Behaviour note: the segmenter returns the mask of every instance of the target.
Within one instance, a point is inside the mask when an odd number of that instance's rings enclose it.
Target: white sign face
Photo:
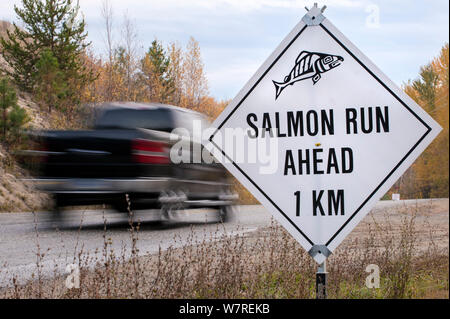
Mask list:
[[[212,125],[216,128],[206,146],[240,182],[255,196],[320,264],[333,251],[438,134],[441,129],[435,121],[376,67],[317,10],[311,9],[305,17],[283,41]],[[315,25],[308,23],[313,15],[317,19]]]

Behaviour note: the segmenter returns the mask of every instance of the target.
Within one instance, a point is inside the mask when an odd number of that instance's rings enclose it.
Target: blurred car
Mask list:
[[[181,208],[204,207],[216,207],[221,220],[226,221],[237,197],[231,190],[231,185],[226,172],[222,165],[216,162],[208,163],[202,158],[203,146],[189,138],[193,133],[193,124],[196,119],[205,128],[210,125],[202,114],[178,107],[160,104],[124,103],[110,103],[101,107],[102,112],[96,121],[92,130],[63,131],[59,130],[38,132],[33,133],[32,137],[37,143],[37,149],[21,152],[39,163],[36,177],[32,179],[39,189],[53,194],[55,202],[55,209],[58,213],[61,207],[80,205],[109,205],[121,212],[132,210],[159,208],[163,216],[168,217],[168,212]],[[192,159],[188,162],[175,164],[171,159],[170,150],[177,143],[182,143],[183,158]],[[189,134],[171,134],[172,130],[179,128]],[[193,158],[202,159],[195,163]]]

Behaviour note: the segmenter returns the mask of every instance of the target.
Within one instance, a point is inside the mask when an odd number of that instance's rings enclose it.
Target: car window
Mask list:
[[[203,131],[210,126],[210,123],[207,121],[205,117],[199,114],[180,111],[176,111],[174,115],[175,119],[176,127],[181,128],[187,129],[187,130],[191,136],[192,135],[195,125],[198,125],[195,127],[200,127],[201,131]],[[201,132],[197,132],[200,133],[201,135]]]
[[[157,130],[170,132],[174,127],[174,126],[170,110],[160,109],[151,109],[147,110],[133,109],[115,109],[105,111],[98,119],[95,126],[97,129],[120,128],[130,129],[137,128],[141,128]]]

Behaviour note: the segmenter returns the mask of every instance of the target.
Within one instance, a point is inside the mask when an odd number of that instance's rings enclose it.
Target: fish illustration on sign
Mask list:
[[[302,51],[297,58],[295,62],[295,65],[289,74],[284,78],[284,82],[279,82],[273,81],[276,91],[276,99],[286,87],[300,81],[311,78],[314,86],[321,78],[321,74],[337,67],[344,61],[343,57],[324,53]]]

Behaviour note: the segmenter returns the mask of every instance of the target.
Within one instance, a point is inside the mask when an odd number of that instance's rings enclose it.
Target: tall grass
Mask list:
[[[11,287],[0,291],[1,298],[315,298],[315,273],[318,265],[283,228],[273,221],[270,226],[253,233],[241,235],[223,235],[221,228],[225,226],[218,223],[216,232],[200,237],[192,228],[188,241],[179,249],[180,238],[174,236],[174,245],[153,255],[140,255],[137,246],[140,228],[139,222],[134,221],[130,210],[129,231],[131,250],[127,252],[124,245],[121,251],[114,251],[106,230],[106,219],[104,223],[103,246],[95,253],[84,252],[81,246],[74,253],[73,260],[80,268],[80,288],[67,289],[64,284],[66,277],[61,275],[45,280],[40,276],[21,286],[15,278]],[[381,223],[371,220],[364,236],[350,238],[343,243],[328,260],[328,298],[448,298],[448,245],[446,249],[438,248],[431,237],[427,246],[419,246],[417,240],[418,227],[415,212],[405,212],[400,225],[391,223],[388,217]],[[364,284],[368,274],[365,270],[368,264],[375,264],[379,266],[381,277],[380,289],[368,289]],[[37,270],[39,275],[43,254],[38,248]]]

